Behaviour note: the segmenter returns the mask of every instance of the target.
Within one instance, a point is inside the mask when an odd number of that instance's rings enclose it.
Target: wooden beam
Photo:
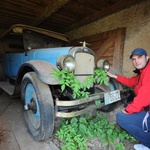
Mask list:
[[[122,71],[123,59],[124,43],[125,37],[125,33],[126,29],[124,28],[120,28],[122,29],[118,29],[116,35],[115,45],[113,57],[113,67],[118,68],[121,73]]]
[[[112,31],[112,35],[111,33],[112,36],[107,39],[104,43],[99,49],[97,52],[96,59],[96,63],[108,50],[115,42],[115,40],[114,40],[116,36]]]
[[[120,0],[119,2],[107,8],[107,9],[105,8],[100,11],[97,11],[97,13],[92,14],[79,21],[79,20],[76,22],[75,22],[69,26],[65,27],[67,28],[62,29],[62,32],[67,32],[76,28],[84,25],[95,21],[104,17],[112,14],[117,12],[118,11],[122,10],[129,7],[139,3],[144,1],[142,0],[129,0],[123,1],[125,0]]]
[[[47,6],[43,9],[43,12],[39,13],[42,15],[37,16],[39,17],[35,19],[33,23],[32,21],[32,23],[33,26],[37,26],[53,14],[66,4],[71,0],[52,0],[54,1],[50,0],[48,1],[46,2],[48,2]]]

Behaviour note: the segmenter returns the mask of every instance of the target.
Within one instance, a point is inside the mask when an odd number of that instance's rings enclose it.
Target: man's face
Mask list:
[[[133,55],[132,57],[132,61],[135,68],[139,69],[143,69],[146,65],[149,58],[148,56],[143,55],[141,56],[137,55]]]

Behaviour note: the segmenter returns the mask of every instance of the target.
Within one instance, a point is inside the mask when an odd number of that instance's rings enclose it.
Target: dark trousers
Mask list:
[[[142,112],[131,114],[125,114],[122,112],[118,112],[116,116],[116,120],[119,126],[126,130],[129,133],[144,145],[148,147],[149,149],[150,147],[150,132],[144,132],[142,125],[143,119],[145,117],[146,113],[146,111],[140,111]],[[149,130],[150,130],[150,115],[147,120],[147,122]]]

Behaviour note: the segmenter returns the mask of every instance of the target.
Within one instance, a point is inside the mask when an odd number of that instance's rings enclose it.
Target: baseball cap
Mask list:
[[[143,55],[147,56],[147,52],[142,48],[135,48],[137,49],[133,50],[129,58],[131,59],[132,58],[132,54],[133,56],[134,54],[142,56]]]

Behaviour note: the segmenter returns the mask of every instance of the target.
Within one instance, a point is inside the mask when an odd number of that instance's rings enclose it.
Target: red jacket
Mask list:
[[[145,68],[140,70],[140,75],[137,75],[130,78],[122,77],[124,76],[117,76],[117,81],[121,82],[121,83],[126,85],[130,87],[134,87],[134,91],[136,95],[136,97],[134,98],[132,103],[127,105],[126,110],[129,114],[131,114],[136,112],[140,112],[140,111],[145,109],[143,108],[150,105],[150,61],[149,61]]]

